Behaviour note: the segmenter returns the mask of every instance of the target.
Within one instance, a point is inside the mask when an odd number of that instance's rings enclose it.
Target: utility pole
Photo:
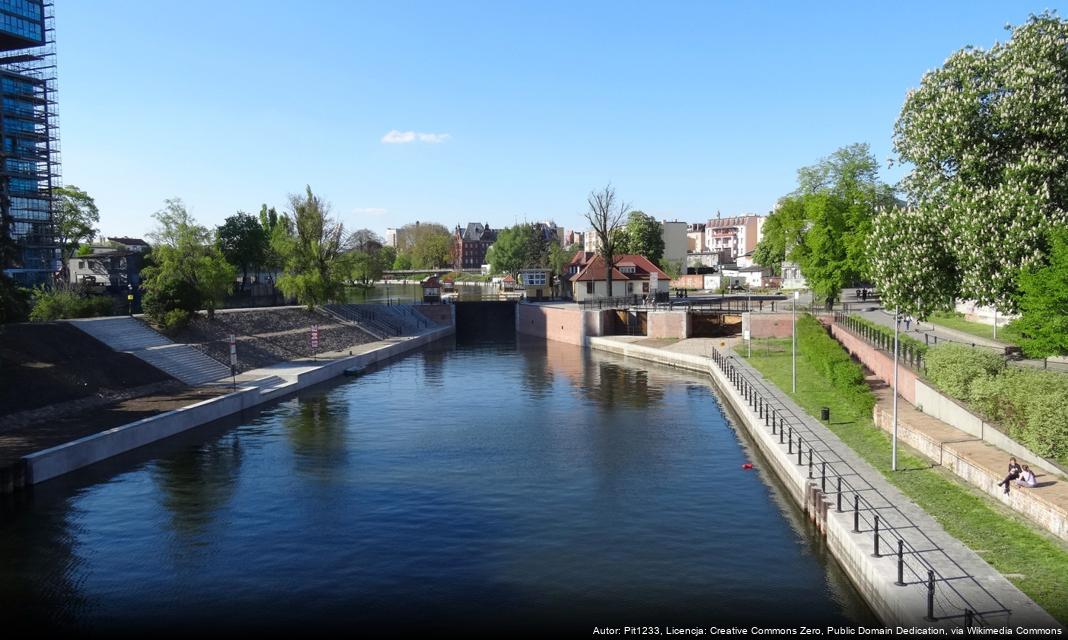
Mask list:
[[[892,470],[897,471],[897,452],[898,430],[898,365],[899,343],[899,307],[895,307],[894,348],[893,392],[893,403],[892,452]]]
[[[792,302],[792,393],[796,394],[796,303],[799,297],[799,291],[795,291]]]

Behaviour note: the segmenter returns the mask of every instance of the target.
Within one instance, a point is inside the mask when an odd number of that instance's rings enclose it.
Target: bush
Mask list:
[[[163,313],[156,320],[163,331],[172,334],[177,332],[186,327],[192,318],[192,313],[181,309],[173,309]]]
[[[1001,357],[992,353],[960,345],[942,345],[931,350],[928,356],[928,375],[932,382],[945,392],[964,401],[990,421],[999,424],[1008,435],[1041,456],[1063,458],[1068,455],[1068,377],[1062,373],[1005,366]]]
[[[797,321],[797,333],[798,347],[801,355],[831,383],[838,390],[853,397],[859,401],[870,406],[875,402],[865,382],[865,378],[862,366],[854,361],[835,339],[829,336],[823,326],[812,316],[805,314]]]
[[[956,344],[945,344],[929,349],[926,358],[927,377],[938,387],[947,393],[961,400],[969,401],[971,384],[981,376],[995,376],[1004,370],[1005,362],[1002,356],[989,351]]]
[[[41,322],[63,319],[93,317],[111,315],[113,308],[113,302],[111,298],[106,296],[84,295],[68,290],[39,288],[33,291],[33,305],[29,315],[30,321]]]

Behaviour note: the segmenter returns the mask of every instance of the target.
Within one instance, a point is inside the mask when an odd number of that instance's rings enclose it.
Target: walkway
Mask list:
[[[197,386],[228,376],[230,372],[228,367],[188,345],[175,343],[133,317],[111,317],[66,321],[115,350],[131,354],[173,377],[191,386]]]

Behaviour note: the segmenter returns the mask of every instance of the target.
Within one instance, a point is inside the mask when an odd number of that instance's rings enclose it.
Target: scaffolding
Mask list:
[[[53,212],[54,206],[54,189],[60,185],[60,154],[56,100],[56,69],[54,9],[52,0],[0,0],[0,16],[8,21],[0,30],[23,37],[23,41],[7,42],[6,50],[0,52],[0,175],[0,208],[6,233],[17,243],[17,249],[6,257],[5,272],[23,285],[47,284],[51,282],[60,265]]]

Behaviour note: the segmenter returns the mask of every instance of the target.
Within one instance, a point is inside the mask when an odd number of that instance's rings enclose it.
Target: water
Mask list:
[[[78,629],[219,628],[249,623],[267,630],[319,627],[486,631],[558,630],[588,634],[594,626],[873,622],[872,616],[758,457],[728,424],[710,388],[698,377],[555,343],[503,343],[442,346],[307,392],[234,422],[201,430],[38,488],[23,505],[3,511],[0,529],[0,617],[18,624],[29,620]],[[754,461],[756,471],[742,471],[745,461]]]

